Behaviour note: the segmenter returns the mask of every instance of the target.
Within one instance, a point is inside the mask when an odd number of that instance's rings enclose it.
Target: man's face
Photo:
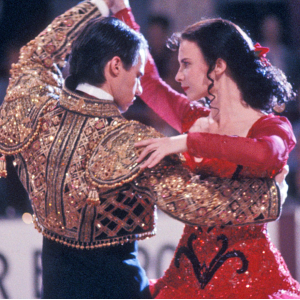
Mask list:
[[[137,64],[133,66],[128,70],[125,69],[122,64],[118,84],[115,88],[114,93],[114,100],[117,105],[119,109],[122,113],[128,110],[129,106],[132,105],[135,99],[135,95],[141,95],[142,91],[141,81],[140,83],[141,78],[144,74],[145,63],[146,59],[146,55],[145,50],[140,50],[139,58]]]

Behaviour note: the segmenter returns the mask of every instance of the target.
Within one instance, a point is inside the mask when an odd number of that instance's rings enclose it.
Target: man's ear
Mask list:
[[[218,58],[215,65],[214,71],[216,75],[220,75],[224,73],[227,68],[227,64],[223,59],[219,58]]]
[[[114,56],[109,62],[109,67],[110,71],[113,76],[118,76],[120,72],[122,65],[123,67],[121,59],[119,56]]]

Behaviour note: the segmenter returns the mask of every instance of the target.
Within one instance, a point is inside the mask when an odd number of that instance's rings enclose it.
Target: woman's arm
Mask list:
[[[175,129],[180,132],[184,132],[188,130],[193,123],[200,117],[209,115],[209,110],[196,102],[190,102],[185,95],[179,93],[166,84],[160,77],[153,59],[149,52],[145,70],[145,74],[142,78],[141,83],[142,81],[143,92],[141,97],[149,107],[153,109],[159,116]],[[139,26],[135,21],[128,3],[126,8],[115,12],[115,16],[126,23],[127,25],[136,30],[139,30]]]
[[[250,132],[250,137],[242,137],[196,132],[169,138],[156,139],[143,141],[135,145],[138,146],[147,146],[142,152],[139,161],[143,159],[150,153],[152,153],[148,159],[143,163],[142,167],[152,167],[158,163],[162,158],[169,154],[188,151],[191,156],[202,158],[211,158],[223,160],[247,167],[256,168],[267,172],[268,176],[273,176],[280,172],[287,161],[289,153],[294,147],[296,142],[291,125],[287,119],[283,117],[275,117],[271,115],[262,119],[253,126]]]
[[[290,122],[284,117],[270,115],[262,118],[253,125],[247,137],[226,136],[215,134],[193,132],[188,134],[187,139],[187,146],[189,154],[196,157],[215,158],[235,163],[247,167],[263,169],[270,175],[273,176],[282,170],[287,161],[289,154],[295,146],[296,142]]]

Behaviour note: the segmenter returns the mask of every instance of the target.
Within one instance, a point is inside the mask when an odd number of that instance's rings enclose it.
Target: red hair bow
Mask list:
[[[267,47],[263,47],[258,43],[257,42],[254,46],[254,51],[257,57],[259,58],[266,57],[266,55],[269,51],[270,49]]]
[[[257,42],[254,46],[254,52],[256,57],[260,59],[261,62],[264,67],[268,67],[272,65],[270,63],[269,61],[266,57],[266,55],[269,51],[270,49],[267,47],[263,47],[258,43]]]

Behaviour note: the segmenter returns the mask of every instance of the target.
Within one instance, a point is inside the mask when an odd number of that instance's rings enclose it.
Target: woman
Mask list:
[[[181,83],[188,99],[171,90],[159,77],[150,57],[143,79],[144,92],[141,97],[161,116],[176,129],[186,133],[176,137],[139,142],[137,146],[147,146],[141,155],[140,160],[150,154],[143,166],[151,168],[165,156],[171,153],[185,152],[187,162],[193,171],[205,175],[233,178],[240,177],[273,177],[282,170],[287,161],[289,153],[295,145],[295,139],[288,119],[269,113],[273,109],[281,109],[293,96],[292,88],[281,71],[271,66],[264,56],[266,49],[258,45],[254,47],[249,37],[236,25],[228,21],[220,19],[212,19],[199,22],[189,27],[174,41],[179,47],[179,60],[180,66],[176,79]],[[152,287],[153,296],[159,298],[265,298],[300,297],[300,285],[291,276],[281,255],[271,242],[267,233],[266,224],[259,225],[215,227],[200,227],[186,226],[169,268],[162,277]],[[210,106],[209,110],[189,102],[205,98],[209,99]],[[134,24],[129,11],[123,10],[117,16],[130,24]],[[253,209],[263,206],[263,201],[254,204]],[[234,212],[239,207],[231,207]]]

